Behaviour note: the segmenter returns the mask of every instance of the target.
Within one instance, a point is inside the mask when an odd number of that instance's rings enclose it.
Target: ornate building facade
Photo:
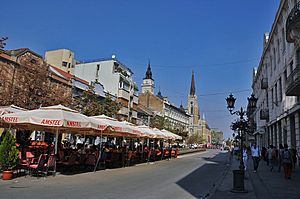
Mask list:
[[[258,68],[254,70],[252,87],[254,95],[258,98],[256,111],[250,116],[255,119],[256,127],[255,135],[257,144],[263,146],[273,145],[278,147],[281,144],[287,144],[292,148],[296,148],[299,153],[300,149],[300,63],[300,18],[298,13],[300,12],[300,3],[296,0],[281,0],[277,13],[270,32],[264,35],[264,42],[263,51]]]

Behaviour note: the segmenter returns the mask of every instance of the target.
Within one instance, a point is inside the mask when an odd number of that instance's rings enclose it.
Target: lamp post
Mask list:
[[[245,117],[247,113],[248,112],[241,107],[240,110],[234,111],[236,98],[231,94],[226,98],[227,103],[227,107],[231,115],[235,115],[239,116],[239,120],[237,122],[233,123],[233,127],[232,125],[233,130],[238,130],[238,139],[240,139],[240,155],[241,153],[240,161],[239,170],[235,170],[233,171],[234,175],[234,187],[232,191],[235,192],[245,192],[244,185],[244,164],[242,156],[243,156],[243,137],[247,130],[247,125],[248,123]],[[248,96],[248,105],[249,107],[254,109],[256,107],[257,97],[256,99],[253,93],[250,98]]]

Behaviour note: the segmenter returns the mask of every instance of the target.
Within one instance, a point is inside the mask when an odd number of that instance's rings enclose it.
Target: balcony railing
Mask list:
[[[294,38],[291,35],[292,28],[293,29],[297,27],[299,28],[300,24],[300,3],[299,1],[291,11],[287,18],[286,25],[286,38],[287,42],[293,43],[294,42]]]
[[[269,118],[269,110],[267,109],[261,109],[260,112],[260,119],[263,120],[268,120]]]
[[[294,70],[291,73],[288,77],[286,81],[286,95],[289,96],[300,96],[300,64],[298,64]]]
[[[261,81],[261,89],[267,89],[268,87],[268,79],[266,78],[262,78]]]

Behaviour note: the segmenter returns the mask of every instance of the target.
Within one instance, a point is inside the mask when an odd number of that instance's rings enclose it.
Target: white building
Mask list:
[[[261,146],[266,146],[271,144],[277,146],[287,143],[289,147],[296,148],[300,153],[300,130],[299,126],[300,122],[300,102],[299,98],[300,94],[300,41],[299,43],[300,34],[299,30],[300,26],[300,15],[296,14],[300,12],[300,4],[295,0],[281,0],[270,34],[264,34],[264,48],[258,68],[253,72],[253,82],[252,86],[254,95],[258,98],[256,110],[252,116],[256,124],[256,141]]]
[[[109,59],[105,59],[89,61],[84,63],[76,64],[75,69],[75,76],[76,76],[91,82],[92,81],[100,82],[103,86],[106,93],[116,98],[123,106],[119,112],[120,119],[125,119],[134,123],[136,122],[137,116],[138,92],[138,88],[137,84],[133,81],[133,72],[127,67],[115,58],[111,58]]]

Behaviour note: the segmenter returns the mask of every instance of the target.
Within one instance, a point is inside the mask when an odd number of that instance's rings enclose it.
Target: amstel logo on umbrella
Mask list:
[[[56,126],[60,126],[61,125],[61,121],[59,120],[53,120],[47,119],[43,119],[41,122],[41,124],[50,125]]]
[[[77,121],[67,121],[67,126],[74,127],[81,127],[81,123]]]
[[[16,117],[3,117],[3,120],[8,123],[17,123],[18,122],[18,118]]]

